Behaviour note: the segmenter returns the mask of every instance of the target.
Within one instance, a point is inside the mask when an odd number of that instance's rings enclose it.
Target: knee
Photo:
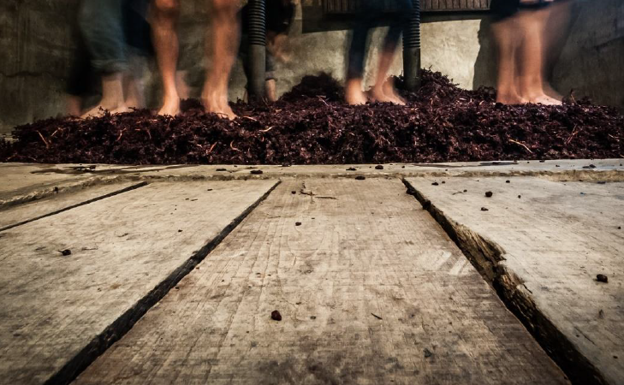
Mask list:
[[[179,15],[180,4],[179,0],[154,0],[154,8],[157,15],[164,16],[169,16],[171,17]]]

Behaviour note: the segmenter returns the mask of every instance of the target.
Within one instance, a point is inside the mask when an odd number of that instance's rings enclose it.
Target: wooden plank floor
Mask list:
[[[445,217],[456,223],[459,233],[466,229],[495,244],[502,251],[500,266],[517,278],[509,283],[517,286],[509,287],[510,295],[516,298],[527,297],[532,303],[526,311],[526,317],[534,317],[536,312],[542,315],[557,328],[549,336],[544,324],[537,324],[537,333],[544,335],[545,340],[558,345],[559,332],[571,345],[553,346],[554,349],[562,349],[570,371],[578,370],[579,383],[592,383],[596,381],[592,374],[594,370],[603,381],[612,384],[624,384],[624,229],[624,183],[610,183],[556,182],[535,178],[464,178],[408,179],[409,183]],[[475,237],[467,234],[462,241],[468,248]],[[609,283],[597,282],[596,274],[606,274]],[[491,198],[484,197],[487,191],[494,193]],[[575,356],[571,351],[577,351],[581,358]],[[489,211],[480,211],[483,206]]]
[[[146,183],[142,182],[122,182],[120,183],[108,184],[92,186],[85,186],[80,190],[63,194],[59,196],[54,196],[46,197],[40,200],[30,202],[14,206],[4,210],[0,209],[0,232],[9,228],[66,210],[120,193],[128,191],[134,188],[142,187]]]
[[[352,180],[316,180],[284,182],[203,261],[137,323],[129,333],[111,347],[77,378],[76,384],[189,384],[222,383],[257,384],[346,383],[371,384],[566,384],[565,377],[507,309],[430,215],[418,205],[398,179]],[[271,320],[273,310],[281,312],[282,321]]]
[[[88,175],[71,175],[55,173],[47,173],[41,172],[43,167],[39,165],[0,163],[0,203],[0,207],[8,205],[14,201],[19,199],[42,194],[45,192],[53,192],[55,187],[60,188],[70,185],[76,185],[86,181],[91,177]]]
[[[2,267],[0,280],[0,384],[38,384],[53,379],[72,378],[72,371],[120,331],[116,328],[144,311],[147,302],[194,266],[192,258],[199,258],[204,247],[217,237],[275,185],[275,181],[239,181],[235,182],[190,182],[181,184],[165,183],[153,184],[32,222],[0,233],[0,263]],[[71,255],[62,256],[60,250],[71,249]]]

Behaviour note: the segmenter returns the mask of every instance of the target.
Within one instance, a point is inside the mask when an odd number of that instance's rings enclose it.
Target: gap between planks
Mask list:
[[[414,187],[407,179],[403,178],[408,194],[412,195],[443,229],[454,243],[458,246],[465,256],[493,289],[504,304],[524,326],[530,334],[566,375],[573,384],[588,384],[607,385],[608,383],[598,369],[593,365],[537,306],[526,291],[516,289],[523,284],[518,277],[498,262],[504,261],[504,251],[498,244],[483,237],[469,228],[457,223]]]
[[[49,385],[55,385],[68,384],[75,380],[83,371],[112,345],[124,336],[145,313],[156,304],[203,260],[207,257],[209,253],[224,240],[256,207],[262,203],[282,181],[278,181],[272,186],[262,196],[246,209],[229,224],[215,237],[198,251],[182,265],[175,270],[142,298],[132,307],[126,311],[71,359],[57,372],[48,379],[44,384]]]
[[[111,197],[127,192],[146,186],[150,183],[147,182],[141,182],[122,189],[111,192],[85,201],[70,205],[66,207],[60,209],[54,210],[48,213],[41,215],[9,225],[0,228],[0,232],[2,232],[22,225],[67,211],[75,208],[79,207]]]

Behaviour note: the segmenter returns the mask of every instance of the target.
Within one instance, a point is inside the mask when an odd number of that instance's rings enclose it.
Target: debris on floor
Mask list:
[[[349,106],[343,102],[343,87],[328,75],[307,76],[276,103],[236,104],[232,107],[240,118],[232,121],[204,112],[197,100],[184,100],[181,116],[173,117],[154,116],[150,110],[144,110],[83,120],[74,118],[51,118],[16,127],[12,133],[14,141],[0,140],[0,161],[59,163],[161,164],[187,163],[210,164],[329,164],[462,161],[483,161],[501,159],[617,158],[624,155],[624,117],[613,108],[593,105],[586,100],[555,106],[534,105],[510,106],[495,103],[495,91],[489,87],[473,91],[460,89],[438,72],[423,71],[422,86],[416,93],[403,92],[407,107],[378,102],[360,106]]]
[[[279,311],[277,310],[273,310],[271,314],[271,319],[277,321],[281,321],[282,319],[282,317]]]

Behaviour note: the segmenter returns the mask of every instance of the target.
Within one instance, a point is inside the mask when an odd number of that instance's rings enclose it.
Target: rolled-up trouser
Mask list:
[[[377,0],[362,0],[360,11],[356,18],[356,24],[354,28],[348,55],[348,60],[347,79],[362,78],[364,70],[364,64],[366,57],[368,45],[367,42],[370,29],[375,25],[376,20],[383,11],[388,10],[386,7],[390,7],[392,19],[391,24],[384,40],[384,47],[396,47],[401,36],[403,28],[408,21],[411,14],[412,6],[411,0],[393,0],[384,2]]]
[[[124,32],[123,19],[124,15],[123,10],[124,0],[84,0],[79,15],[79,24],[87,46],[91,55],[92,65],[95,70],[104,74],[108,74],[125,71],[128,65],[127,56],[127,46]]]

